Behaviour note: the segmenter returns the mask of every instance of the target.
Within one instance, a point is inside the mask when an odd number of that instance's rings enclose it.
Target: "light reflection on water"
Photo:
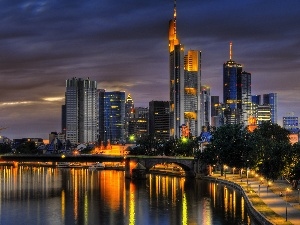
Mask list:
[[[91,171],[87,169],[62,169],[42,167],[0,167],[0,225],[11,224],[51,225],[56,224],[63,224],[88,225],[93,224],[118,225],[126,224],[135,225],[178,224],[182,225],[191,224],[254,224],[250,219],[243,199],[236,191],[215,183],[198,180],[190,180],[180,177],[157,175],[150,175],[146,180],[136,181],[125,179],[124,172],[108,170],[98,171]]]

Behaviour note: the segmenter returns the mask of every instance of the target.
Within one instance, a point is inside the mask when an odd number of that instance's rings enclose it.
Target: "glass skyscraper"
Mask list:
[[[277,93],[271,93],[267,94],[263,94],[263,104],[266,105],[270,105],[271,109],[271,121],[273,124],[277,124]]]
[[[65,104],[66,130],[66,139],[70,141],[72,144],[85,143],[93,143],[97,142],[98,138],[98,120],[99,116],[98,105],[97,82],[89,79],[75,78],[66,80]]]
[[[247,125],[249,116],[251,109],[251,74],[244,71],[241,64],[239,64],[232,60],[232,43],[230,43],[230,60],[223,64],[223,101],[226,106],[224,113],[225,117],[225,123],[230,124],[242,124]]]
[[[99,130],[101,142],[104,142],[104,144],[111,143],[121,143],[125,142],[125,92],[119,91],[105,92],[107,91],[102,90],[101,95],[99,99],[99,113],[103,118],[103,124],[99,123]]]

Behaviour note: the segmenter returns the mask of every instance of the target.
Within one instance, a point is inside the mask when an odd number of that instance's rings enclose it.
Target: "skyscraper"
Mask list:
[[[263,104],[266,105],[270,105],[271,109],[271,121],[273,124],[277,124],[277,93],[271,93],[267,94],[263,94]]]
[[[170,136],[175,137],[180,137],[180,128],[183,123],[184,125],[184,78],[183,80],[184,72],[184,46],[180,44],[178,37],[177,39],[176,14],[176,0],[174,3],[174,12],[173,19],[169,23],[169,45],[170,79]]]
[[[227,106],[224,112],[225,118],[225,123],[230,124],[242,124],[247,125],[250,111],[251,109],[251,74],[244,71],[244,72],[241,64],[239,64],[232,60],[232,42],[230,42],[229,61],[223,64],[223,100],[225,105]]]
[[[125,135],[124,133],[125,138],[128,138],[129,136],[129,122],[132,117],[133,119],[134,111],[134,103],[132,98],[130,94],[129,93],[126,99],[125,106]]]
[[[103,141],[105,145],[109,142],[112,143],[120,143],[125,141],[125,92],[121,91],[117,91],[107,92],[103,90],[99,99],[99,114],[103,116],[103,124],[99,124],[99,132],[101,136],[101,141]]]
[[[176,5],[176,1],[174,1],[174,16],[172,20],[170,20],[169,27],[169,45],[170,67],[170,137],[181,137],[181,126],[187,126],[192,136],[199,136],[201,132],[200,100],[201,94],[201,51],[189,50],[185,56],[184,53],[184,48],[177,36],[176,17],[177,19]]]
[[[169,119],[170,115],[169,110],[169,102],[165,101],[153,101],[149,102],[149,135],[155,139],[168,140],[170,136],[169,129]]]
[[[209,127],[211,124],[211,102],[210,87],[206,86],[201,86],[201,113],[199,113],[201,116],[201,122],[202,126]]]
[[[66,80],[65,104],[66,110],[66,139],[74,144],[81,143],[93,143],[97,141],[98,137],[98,103],[97,86],[97,82],[89,79],[75,78]]]

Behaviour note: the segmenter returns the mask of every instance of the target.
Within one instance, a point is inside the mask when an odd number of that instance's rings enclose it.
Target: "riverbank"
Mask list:
[[[277,180],[273,182],[267,182],[255,176],[245,177],[241,177],[236,174],[226,174],[226,177],[219,174],[213,174],[212,176],[206,177],[206,179],[218,181],[228,185],[233,186],[237,189],[241,189],[246,197],[250,202],[250,207],[252,207],[258,212],[266,218],[272,224],[300,224],[300,207],[299,190],[292,190],[291,185],[285,180]],[[268,224],[267,222],[263,224]],[[280,194],[281,191],[282,197]]]

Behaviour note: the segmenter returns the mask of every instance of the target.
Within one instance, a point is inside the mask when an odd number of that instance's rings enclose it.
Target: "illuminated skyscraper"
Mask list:
[[[74,144],[81,143],[93,143],[97,141],[98,137],[98,103],[97,86],[97,82],[86,79],[77,78],[73,78],[66,81],[65,103],[66,119],[66,139]]]
[[[134,103],[132,98],[130,94],[128,94],[125,104],[125,138],[128,138],[129,136],[129,122],[132,117],[133,119],[134,113]]]
[[[170,65],[170,137],[181,137],[181,126],[187,126],[190,130],[191,136],[199,136],[201,132],[200,115],[200,99],[201,93],[200,89],[201,85],[201,51],[189,50],[185,56],[184,53],[184,47],[180,42],[177,36],[176,17],[176,0],[174,3],[174,17],[169,23],[169,43]]]
[[[243,69],[241,64],[239,64],[232,60],[232,41],[230,44],[230,54],[229,52],[230,57],[229,61],[223,64],[223,100],[225,105],[227,106],[224,112],[225,116],[225,124],[242,124],[247,125],[250,112],[251,108],[251,74],[244,71],[243,73],[242,69]]]
[[[103,118],[103,124],[99,124],[99,131],[101,140],[104,144],[111,143],[123,143],[125,140],[125,92],[119,91],[107,92],[103,90],[99,99],[99,113]]]

